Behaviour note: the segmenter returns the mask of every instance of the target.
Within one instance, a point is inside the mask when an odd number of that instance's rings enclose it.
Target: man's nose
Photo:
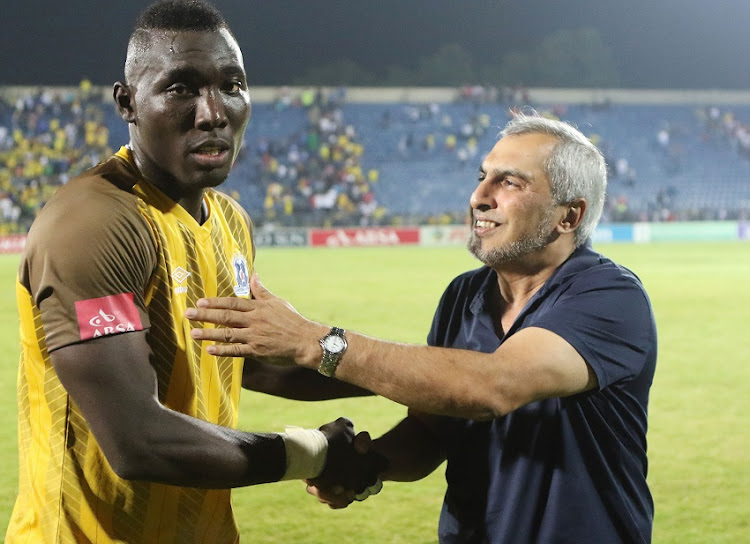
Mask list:
[[[470,207],[473,209],[478,209],[480,210],[494,208],[494,199],[491,190],[491,183],[485,180],[478,183],[471,195],[470,200]]]
[[[215,128],[221,128],[227,124],[226,108],[224,103],[222,94],[219,89],[210,88],[201,92],[196,104],[195,119],[195,126],[203,130],[211,130]]]

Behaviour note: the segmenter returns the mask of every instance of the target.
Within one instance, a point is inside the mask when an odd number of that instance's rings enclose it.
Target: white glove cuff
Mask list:
[[[280,434],[284,441],[286,450],[286,471],[281,480],[289,480],[315,478],[322,472],[326,462],[328,443],[324,434],[316,429],[306,429],[286,425],[285,432]]]
[[[383,486],[382,480],[378,479],[375,484],[366,488],[362,493],[355,495],[355,501],[363,501],[369,497],[377,494],[382,490]]]

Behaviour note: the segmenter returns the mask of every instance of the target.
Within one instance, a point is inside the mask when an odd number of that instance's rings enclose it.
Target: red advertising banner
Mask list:
[[[21,253],[25,247],[26,239],[26,234],[19,234],[17,235],[8,235],[0,236],[0,253],[4,254],[17,253]]]
[[[340,247],[375,246],[384,246],[414,244],[418,244],[420,239],[418,227],[402,228],[373,227],[375,228],[351,228],[329,229],[311,229],[310,234],[311,246]]]

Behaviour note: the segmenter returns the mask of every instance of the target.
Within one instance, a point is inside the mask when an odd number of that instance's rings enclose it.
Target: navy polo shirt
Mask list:
[[[535,401],[491,422],[443,417],[440,430],[448,453],[446,477],[448,485],[439,525],[440,543],[650,543],[654,506],[646,481],[647,468],[646,441],[648,396],[655,369],[657,344],[655,324],[650,302],[639,279],[631,272],[594,251],[588,243],[578,248],[552,275],[527,304],[503,339],[497,336],[488,307],[498,279],[492,269],[485,267],[460,275],[448,287],[439,304],[428,339],[430,345],[494,352],[504,340],[525,327],[540,327],[560,335],[579,352],[598,377],[598,389],[568,397]]]

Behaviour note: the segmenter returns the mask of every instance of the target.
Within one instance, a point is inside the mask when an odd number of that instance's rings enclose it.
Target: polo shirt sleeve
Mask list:
[[[628,381],[639,375],[650,354],[656,349],[656,334],[650,302],[639,280],[634,276],[619,268],[612,267],[604,270],[592,270],[581,273],[564,288],[554,302],[526,325],[548,329],[563,338],[578,351],[597,376],[600,390],[616,382]]]

